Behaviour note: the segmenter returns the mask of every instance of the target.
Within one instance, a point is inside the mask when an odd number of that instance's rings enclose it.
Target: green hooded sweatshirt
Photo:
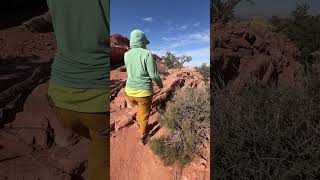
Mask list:
[[[52,20],[55,34],[57,41],[57,53],[52,66],[51,80],[56,83],[68,87],[75,88],[98,89],[109,89],[109,79],[110,50],[109,39],[109,1],[105,0],[97,0],[93,1],[81,0],[46,0],[52,16]]]
[[[126,91],[143,90],[149,91],[151,95],[153,92],[152,80],[162,89],[163,85],[161,79],[158,72],[157,66],[152,54],[149,50],[145,49],[147,44],[150,44],[146,37],[144,32],[140,30],[132,30],[130,37],[130,50],[125,53],[124,58],[126,68],[128,76],[126,83]]]
[[[57,42],[57,53],[52,66],[51,77],[48,92],[49,97],[54,106],[74,111],[80,112],[97,113],[109,111],[109,68],[110,58],[109,54],[110,50],[109,39],[109,0],[98,0],[94,1],[76,0],[46,0],[52,17],[52,21]]]

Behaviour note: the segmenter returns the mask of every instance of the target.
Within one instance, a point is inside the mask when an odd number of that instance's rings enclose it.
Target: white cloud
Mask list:
[[[184,25],[180,27],[179,30],[183,30],[187,29],[188,26],[186,25]]]
[[[140,19],[143,21],[149,22],[153,22],[153,18],[151,17],[147,17]]]
[[[174,27],[170,26],[168,29],[168,32],[178,31],[182,31],[187,29],[188,27],[188,25],[184,25],[178,26],[177,25]]]
[[[200,24],[200,22],[197,22],[193,24],[194,27],[198,27]]]
[[[186,34],[185,34],[175,37],[162,37],[162,40],[164,40],[166,44],[167,44],[172,48],[180,47],[193,44],[205,43],[209,43],[210,41],[210,35],[209,30],[205,30],[201,32],[197,32]]]
[[[162,37],[162,40],[167,41],[173,41],[178,39],[174,37],[167,38],[169,37]]]
[[[204,42],[209,42],[210,40],[210,34],[206,32],[201,32],[199,33],[189,34],[188,38],[192,40]]]
[[[182,51],[177,54],[178,56],[185,55],[191,56],[194,57],[209,57],[210,53],[210,47],[205,47],[203,48],[190,50],[184,51]]]

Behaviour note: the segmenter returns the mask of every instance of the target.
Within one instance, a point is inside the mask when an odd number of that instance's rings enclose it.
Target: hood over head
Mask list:
[[[146,45],[150,43],[147,38],[144,32],[138,29],[134,30],[133,30],[130,35],[130,48],[145,48],[146,46]]]

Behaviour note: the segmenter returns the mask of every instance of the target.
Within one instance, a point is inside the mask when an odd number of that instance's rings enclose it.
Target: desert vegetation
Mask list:
[[[203,76],[205,82],[209,82],[210,78],[210,66],[205,63],[204,62],[201,66],[197,67],[194,68]]]
[[[208,143],[210,127],[210,98],[208,90],[204,90],[186,89],[185,91],[175,95],[172,101],[168,102],[166,107],[160,115],[158,119],[161,126],[167,128],[170,132],[166,135],[158,139],[153,139],[150,143],[152,150],[163,160],[166,165],[177,165],[181,168],[192,161],[196,154],[201,154],[202,146],[203,143]]]
[[[213,100],[213,107],[212,128],[215,160],[214,161],[215,173],[219,179],[236,179],[237,176],[244,179],[316,179],[320,177],[319,161],[320,153],[319,139],[320,101],[320,81],[311,77],[307,77],[304,83],[304,88],[284,89],[279,89],[268,87],[264,87],[253,83],[243,89],[238,93],[231,91],[227,88],[214,91],[211,95]]]
[[[185,55],[179,56],[177,56],[170,52],[166,52],[165,56],[162,57],[164,65],[169,68],[182,68],[184,64],[191,61],[193,57]]]
[[[190,88],[177,90],[163,107],[157,120],[163,128],[167,129],[168,133],[159,138],[155,138],[150,141],[151,148],[163,161],[165,165],[177,166],[180,170],[192,161],[203,154],[203,144],[209,143],[210,125],[210,94],[208,84],[204,89]],[[190,62],[192,58],[189,56],[183,55],[179,57],[170,52],[167,52],[162,61],[169,69],[174,70],[183,68],[185,63]],[[201,81],[209,82],[210,76],[210,69],[207,64],[202,64],[201,66],[193,68],[200,74]]]
[[[301,56],[299,60],[305,67],[305,71],[310,71],[310,68],[313,63],[318,63],[316,57],[311,54],[315,52],[320,50],[320,15],[311,15],[309,9],[310,11],[310,6],[307,4],[298,4],[296,8],[292,13],[291,17],[287,18],[280,18],[276,16],[273,16],[270,21],[274,27],[274,31],[286,34],[297,46],[301,52]]]
[[[319,136],[320,128],[319,122],[320,118],[320,97],[319,92],[320,88],[319,69],[319,15],[313,15],[308,12],[309,6],[305,4],[298,4],[289,17],[283,18],[276,17],[270,18],[267,25],[272,28],[261,29],[258,25],[255,30],[243,28],[248,26],[243,26],[234,21],[233,9],[232,2],[239,2],[230,0],[231,1],[212,1],[211,13],[220,10],[216,17],[212,14],[214,27],[220,27],[219,31],[212,31],[215,40],[213,50],[217,55],[213,55],[211,61],[211,70],[216,76],[211,81],[211,112],[212,151],[211,176],[217,179],[319,179],[320,140]],[[217,33],[224,33],[228,27],[233,33],[226,32],[226,36]]]
[[[230,21],[235,19],[236,17],[234,14],[234,8],[242,1],[246,1],[251,3],[252,4],[255,2],[252,0],[211,0],[210,3],[210,9],[211,19],[211,23],[226,23]]]

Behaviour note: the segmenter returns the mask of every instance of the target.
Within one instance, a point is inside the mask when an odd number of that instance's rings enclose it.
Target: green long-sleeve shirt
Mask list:
[[[76,0],[46,0],[52,17],[52,21],[57,42],[57,53],[52,66],[50,84],[48,93],[54,105],[61,108],[79,112],[97,113],[109,111],[109,66],[110,62],[109,25],[109,0],[98,0],[94,1]]]
[[[148,90],[152,92],[153,89],[152,84],[153,80],[161,89],[163,86],[157,67],[157,66],[152,54],[149,50],[145,49],[146,46],[149,42],[143,32],[139,30],[135,30],[131,32],[130,39],[130,50],[125,53],[124,58],[125,64],[127,71],[128,77],[126,83],[126,88],[132,90]]]
[[[58,84],[74,88],[105,89],[109,87],[109,70],[110,59],[109,30],[109,1],[105,0],[97,0],[93,1],[81,0],[47,0],[50,13],[51,13],[55,36],[57,40],[57,53],[52,66],[51,80]]]

